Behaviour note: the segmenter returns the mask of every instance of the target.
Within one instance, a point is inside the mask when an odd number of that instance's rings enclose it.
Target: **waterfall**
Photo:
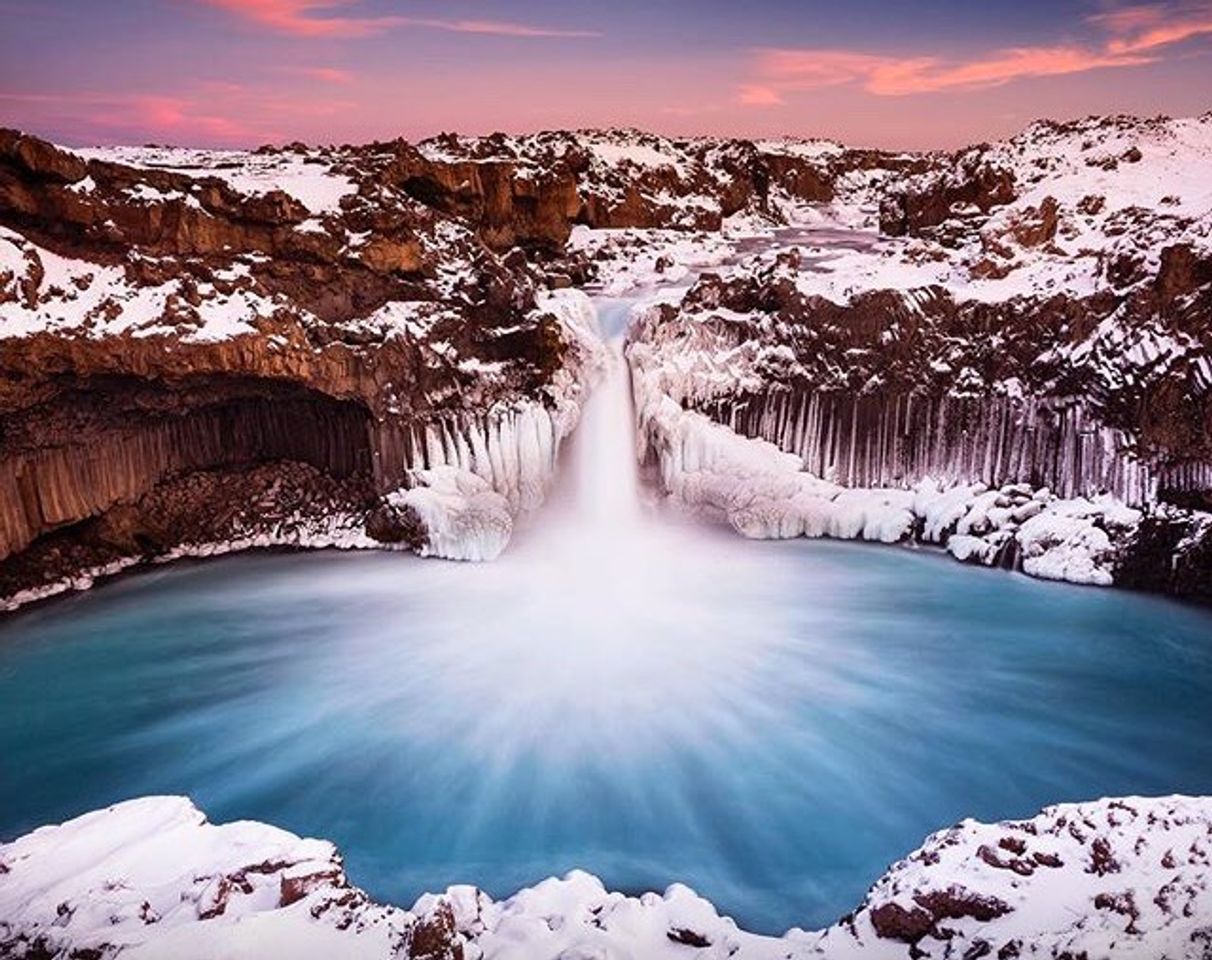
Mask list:
[[[569,467],[573,513],[579,522],[599,536],[637,526],[640,520],[640,504],[629,370],[622,353],[622,343],[632,306],[631,301],[606,301],[599,305],[599,325],[608,350],[604,379],[593,392],[584,410],[574,443]]]

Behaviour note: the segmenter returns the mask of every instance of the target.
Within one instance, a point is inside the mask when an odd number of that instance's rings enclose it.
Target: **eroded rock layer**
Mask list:
[[[538,505],[595,363],[595,327],[579,285],[615,295],[659,284],[691,284],[648,315],[632,340],[639,416],[650,453],[708,435],[653,402],[659,396],[797,456],[800,470],[834,490],[915,490],[924,482],[985,492],[1025,487],[1045,502],[1107,499],[1140,515],[1123,538],[1105,509],[1083,510],[1116,557],[1082,567],[1083,576],[1204,596],[1205,512],[1212,476],[1212,119],[1118,118],[1034,124],[1016,138],[949,154],[886,154],[821,141],[672,139],[631,131],[585,131],[239,152],[138,148],[69,151],[9,130],[0,136],[0,594],[28,596],[119,559],[99,530],[139,528],[135,519],[204,473],[235,498],[158,537],[141,531],[150,558],[218,546],[218,531],[240,543],[323,543],[403,545],[459,557],[499,552],[514,516]],[[1026,562],[1017,526],[941,531],[966,558],[1002,563]],[[316,472],[329,492],[303,507],[256,488],[261,511],[249,511],[233,477],[262,478],[276,469],[283,478]],[[727,504],[713,485],[713,509],[756,535],[765,506]],[[668,479],[685,471],[676,456],[661,469]]]

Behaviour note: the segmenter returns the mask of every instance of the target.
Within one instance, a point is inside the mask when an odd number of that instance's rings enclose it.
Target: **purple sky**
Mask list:
[[[67,143],[155,142],[243,146],[298,139],[331,142],[425,136],[444,130],[480,133],[562,127],[630,125],[676,134],[833,136],[855,144],[895,147],[949,147],[1004,135],[1040,116],[1063,118],[1098,112],[1194,114],[1212,110],[1212,0],[1120,4],[1102,0],[928,0],[435,0],[0,0],[0,125],[16,126]]]

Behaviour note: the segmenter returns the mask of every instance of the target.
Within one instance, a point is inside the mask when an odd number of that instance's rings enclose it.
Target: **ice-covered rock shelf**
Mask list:
[[[939,544],[960,561],[1019,569],[1040,578],[1107,586],[1117,582],[1117,573],[1134,549],[1146,514],[1112,495],[1066,496],[1024,483],[992,484],[925,477],[907,482],[909,474],[895,474],[899,486],[847,486],[823,479],[806,469],[803,458],[761,438],[746,436],[698,411],[687,409],[665,392],[661,370],[652,363],[652,349],[640,339],[629,346],[641,458],[655,466],[661,486],[675,504],[708,519],[726,522],[744,536],[761,539],[829,537],[887,543]],[[1175,562],[1181,562],[1183,551],[1202,551],[1210,527],[1202,513],[1179,519],[1190,532]],[[801,428],[775,416],[767,422],[774,434]],[[848,475],[853,478],[857,468],[851,460]],[[850,432],[849,441],[853,452],[856,433]],[[801,407],[802,421],[812,405]]]
[[[748,960],[923,960],[962,957],[1203,957],[1212,939],[1212,799],[1176,797],[1130,798],[1051,806],[1030,820],[986,824],[969,820],[935,834],[877,881],[856,911],[824,931],[792,930],[782,937],[750,935],[682,884],[637,897],[607,891],[594,876],[577,871],[496,902],[471,885],[421,897],[411,909],[375,903],[347,879],[334,846],[252,821],[213,825],[185,798],[148,796],[37,830],[0,848],[0,955],[16,958],[188,958],[341,957],[383,960],[560,960],[593,957],[679,960],[684,957]]]

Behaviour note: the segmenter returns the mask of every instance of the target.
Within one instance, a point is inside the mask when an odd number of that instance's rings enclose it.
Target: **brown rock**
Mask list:
[[[1031,248],[1044,245],[1054,239],[1057,231],[1059,208],[1056,199],[1048,195],[1037,208],[1033,207],[1024,211],[1022,218],[1012,225],[1011,233],[1020,246]]]
[[[895,902],[888,902],[871,910],[870,916],[873,927],[878,937],[908,943],[916,943],[930,933],[934,924],[934,917],[927,911],[919,907],[905,908]]]
[[[452,907],[443,899],[432,912],[415,923],[408,936],[405,956],[410,960],[463,960],[464,952],[462,938],[457,933]]]

